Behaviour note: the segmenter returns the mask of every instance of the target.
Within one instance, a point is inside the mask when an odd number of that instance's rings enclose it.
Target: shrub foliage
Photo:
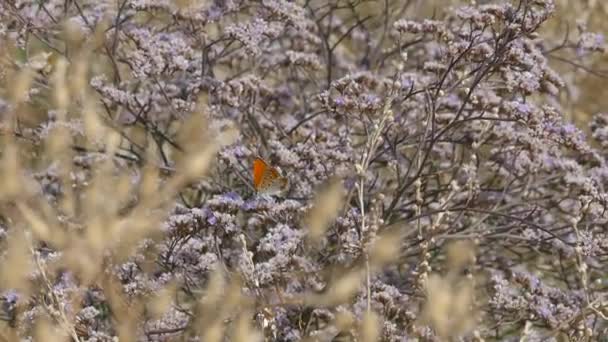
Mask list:
[[[0,3],[0,103],[2,143],[0,147],[0,336],[3,340],[72,341],[453,341],[460,340],[591,341],[607,335],[606,280],[608,180],[606,114],[594,114],[587,129],[569,122],[559,95],[578,86],[553,68],[554,62],[568,63],[579,72],[595,73],[586,63],[605,51],[603,37],[581,25],[560,35],[541,30],[551,21],[556,5],[550,0],[483,1],[437,9],[433,16],[421,16],[421,1],[311,0],[157,0],[5,0]],[[258,194],[252,184],[251,165],[256,156],[263,158],[288,179],[288,191],[279,195]]]

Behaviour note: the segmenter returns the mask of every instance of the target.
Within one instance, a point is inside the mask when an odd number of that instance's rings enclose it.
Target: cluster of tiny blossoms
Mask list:
[[[15,138],[12,145],[30,154],[13,164],[13,148],[2,149],[2,175],[23,173],[27,191],[2,190],[0,233],[1,263],[24,269],[18,276],[0,272],[0,321],[10,332],[2,337],[30,340],[48,333],[80,341],[222,341],[298,341],[302,340],[437,341],[460,337],[468,341],[519,339],[530,341],[593,340],[608,334],[606,281],[608,205],[607,114],[598,113],[584,130],[567,121],[558,99],[563,88],[576,88],[551,68],[550,55],[574,56],[581,60],[605,51],[603,36],[583,29],[560,42],[548,41],[538,31],[556,11],[552,0],[500,1],[447,8],[432,19],[416,17],[414,2],[381,1],[371,7],[364,1],[228,0],[224,1],[148,0],[100,1],[24,0],[0,2],[0,38],[7,47],[0,65],[2,134]],[[289,189],[278,197],[255,192],[250,167],[257,156],[263,158],[288,179]],[[23,246],[25,262],[14,257]]]

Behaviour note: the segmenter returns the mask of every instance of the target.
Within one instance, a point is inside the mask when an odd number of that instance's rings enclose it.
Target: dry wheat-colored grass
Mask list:
[[[2,114],[2,133],[0,175],[0,212],[9,230],[7,240],[1,245],[3,257],[0,269],[0,289],[16,289],[24,296],[34,298],[42,313],[32,326],[20,325],[17,330],[5,325],[0,331],[0,338],[11,342],[30,328],[36,341],[84,340],[75,314],[82,305],[82,293],[73,293],[67,300],[54,294],[53,285],[63,269],[71,270],[82,287],[102,288],[110,304],[119,341],[136,341],[139,332],[138,325],[142,317],[161,317],[181,294],[178,284],[171,283],[156,293],[132,298],[125,297],[119,281],[106,269],[125,261],[139,249],[141,241],[162,239],[161,225],[174,199],[184,194],[190,184],[212,174],[217,151],[240,137],[236,122],[223,130],[213,130],[207,121],[208,104],[204,96],[190,117],[174,127],[175,137],[182,150],[166,147],[165,155],[175,161],[175,167],[159,167],[160,157],[148,133],[117,123],[120,112],[105,116],[96,96],[88,87],[89,70],[109,70],[107,57],[98,57],[95,52],[103,43],[100,32],[87,37],[68,24],[62,30],[64,44],[77,51],[77,58],[70,62],[46,50],[41,42],[34,43],[25,51],[31,67],[18,69],[13,66],[19,52],[9,46],[2,51],[3,70],[1,94],[10,98],[13,111]],[[350,300],[362,289],[369,291],[370,275],[398,259],[402,232],[387,229],[385,234],[375,235],[374,207],[367,208],[362,176],[358,189],[346,195],[340,182],[332,181],[319,192],[303,222],[309,233],[311,249],[324,235],[346,201],[353,199],[362,213],[361,232],[369,232],[364,257],[350,269],[333,271],[333,278],[323,292],[285,299],[286,304],[305,304],[314,307],[335,306]],[[258,326],[266,328],[266,317],[256,328],[250,317],[262,307],[269,317],[273,315],[273,304],[252,301],[241,293],[243,279],[219,267],[210,276],[197,301],[187,304],[194,314],[191,334],[202,336],[203,341],[222,341],[225,335],[236,341],[260,341],[265,339]],[[482,299],[475,292],[475,276],[462,276],[462,270],[475,259],[473,245],[456,243],[439,252],[446,258],[446,273],[441,275],[430,270],[421,283],[428,298],[419,324],[429,324],[444,338],[473,330],[478,322],[474,303]],[[603,87],[604,78],[556,61],[554,66],[579,89],[579,93],[562,97],[562,104],[578,125],[585,125],[590,115],[608,106]],[[574,29],[576,19],[585,21],[591,30],[605,31],[608,26],[603,16],[608,15],[608,5],[600,1],[579,1],[559,0],[559,13],[544,33],[559,41],[565,24]],[[49,108],[56,109],[57,121],[82,120],[85,134],[75,139],[66,126],[52,127],[44,144],[31,144],[29,134],[16,124],[33,126],[41,122],[43,112]],[[56,162],[58,181],[65,186],[60,202],[50,206],[33,184],[30,171],[41,169]],[[380,337],[380,318],[369,307],[357,328],[360,341],[377,341]],[[439,16],[442,7],[459,1],[418,1],[407,13],[421,17]],[[136,163],[127,163],[128,158],[118,156],[132,144],[147,144],[145,159]],[[360,175],[364,174],[380,137],[373,132],[366,142],[370,149],[354,168]],[[83,165],[74,165],[75,147],[97,152],[94,161]],[[350,330],[356,321],[349,312],[336,316],[334,325],[341,330]],[[32,84],[45,90],[34,105],[25,101]],[[608,69],[608,60],[605,55],[586,67],[596,70]],[[368,3],[358,8],[363,15],[374,15],[381,7]],[[61,252],[61,258],[43,260],[40,255],[46,248]],[[159,255],[152,249],[146,255],[151,265]],[[73,182],[76,173],[86,176],[86,182]],[[138,173],[140,181],[134,183],[129,172]],[[392,114],[386,109],[383,114],[389,121]],[[377,131],[381,131],[385,122],[383,118]]]

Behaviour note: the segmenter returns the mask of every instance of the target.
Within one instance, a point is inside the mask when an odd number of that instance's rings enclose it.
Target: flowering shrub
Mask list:
[[[553,68],[552,57],[590,73],[584,62],[605,51],[604,37],[583,27],[559,41],[541,32],[556,10],[552,0],[526,0],[453,6],[431,19],[417,16],[412,1],[177,0],[61,1],[8,0],[0,4],[2,51],[0,110],[2,114],[0,241],[0,315],[3,340],[148,341],[321,341],[564,340],[591,341],[607,335],[606,280],[608,182],[606,113],[597,113],[584,131],[566,118],[559,94],[578,85]],[[289,191],[277,197],[256,193],[251,181],[251,163],[260,155],[289,179]]]

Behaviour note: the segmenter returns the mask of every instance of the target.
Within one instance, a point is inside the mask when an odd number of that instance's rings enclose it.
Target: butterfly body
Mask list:
[[[271,166],[261,158],[256,158],[253,163],[253,184],[256,191],[261,194],[272,195],[278,195],[284,193],[287,189],[289,185],[288,179],[282,175],[276,168]]]

